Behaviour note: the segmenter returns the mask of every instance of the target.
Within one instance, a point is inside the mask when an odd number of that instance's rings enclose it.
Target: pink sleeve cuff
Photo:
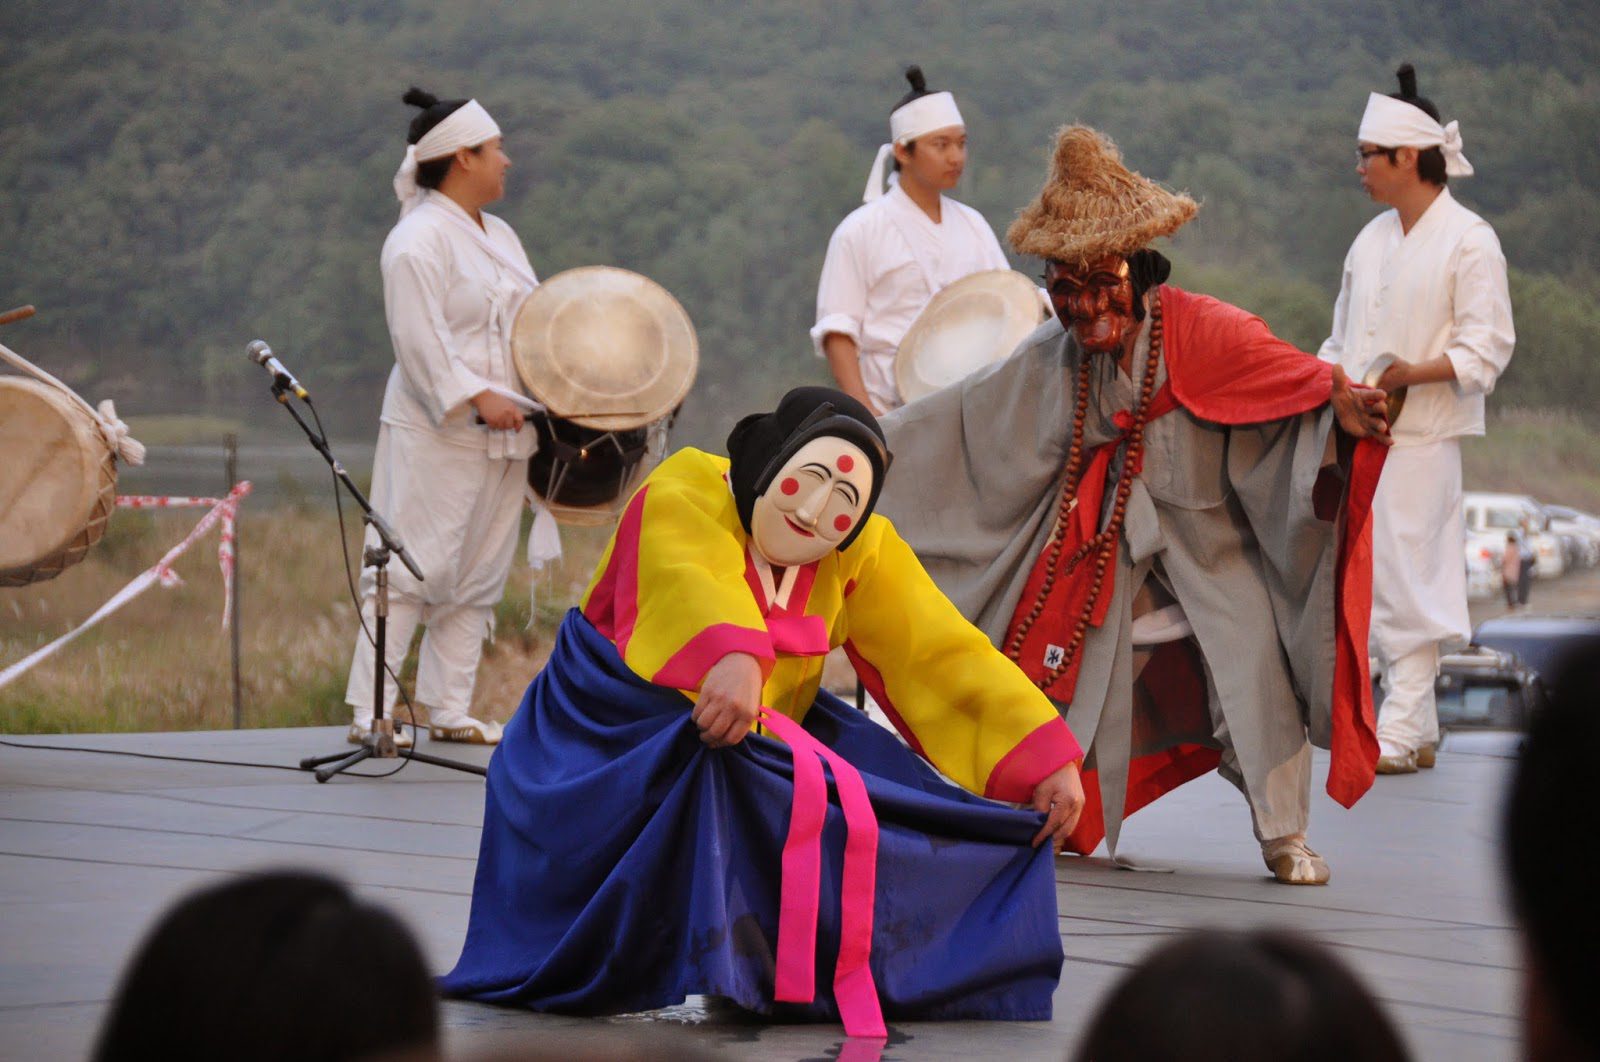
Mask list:
[[[1024,803],[1032,799],[1034,789],[1046,776],[1083,757],[1083,751],[1063,719],[1058,717],[1043,724],[1028,735],[1003,757],[991,773],[984,792],[987,798],[1014,803]]]
[[[771,640],[766,631],[740,627],[732,624],[715,624],[699,632],[659,669],[650,680],[654,684],[682,690],[697,690],[710,667],[729,653],[746,653],[766,662],[776,660]]]

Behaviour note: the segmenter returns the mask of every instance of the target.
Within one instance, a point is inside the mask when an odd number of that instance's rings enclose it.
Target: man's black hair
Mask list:
[[[891,108],[891,113],[921,97],[931,94],[927,88],[924,74],[919,65],[912,65],[906,68],[904,75],[910,85],[910,91]],[[914,154],[916,141],[912,139],[903,145],[909,153]],[[902,168],[898,158],[891,157],[893,172],[900,172]]]
[[[1390,93],[1389,97],[1414,106],[1426,113],[1436,122],[1442,122],[1441,114],[1437,106],[1430,100],[1418,95],[1416,71],[1411,63],[1403,63],[1396,72],[1400,92]],[[1443,187],[1448,181],[1442,149],[1435,146],[1418,150],[1417,172],[1420,179]]]
[[[403,94],[402,101],[421,110],[411,121],[408,129],[407,144],[416,144],[431,130],[469,101],[464,99],[441,100],[432,94],[413,86]],[[416,181],[419,187],[427,189],[437,189],[449,171],[454,158],[446,157],[418,163]]]

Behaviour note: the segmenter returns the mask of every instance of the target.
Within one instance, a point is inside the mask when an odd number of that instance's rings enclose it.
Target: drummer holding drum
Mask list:
[[[492,745],[500,739],[500,723],[471,718],[469,710],[484,638],[507,580],[519,533],[529,459],[536,447],[535,429],[525,423],[509,341],[516,311],[538,282],[520,241],[507,223],[482,209],[501,198],[510,161],[502,149],[500,129],[476,100],[442,100],[413,88],[403,99],[422,110],[411,122],[405,159],[394,179],[402,215],[386,240],[381,258],[386,314],[396,358],[384,397],[373,473],[372,504],[393,524],[426,577],[420,583],[401,567],[392,570],[387,660],[396,675],[419,622],[425,626],[416,681],[417,700],[429,710],[430,737]],[[348,739],[360,744],[372,729],[375,650],[364,633],[358,636],[345,698],[354,713]],[[375,606],[371,569],[362,574],[363,612],[370,630]],[[390,715],[396,685],[385,682],[385,716]],[[396,729],[397,745],[411,745],[410,735]]]
[[[865,202],[842,221],[830,241],[819,284],[816,323],[810,333],[817,355],[826,358],[839,388],[880,414],[907,402],[896,382],[895,359],[903,337],[932,298],[948,286],[975,272],[1010,269],[992,228],[979,212],[944,195],[959,182],[966,160],[965,123],[950,92],[929,92],[920,68],[913,66],[905,72],[912,89],[890,113],[891,143],[880,147],[863,198]],[[883,192],[884,167],[892,153],[897,176]]]

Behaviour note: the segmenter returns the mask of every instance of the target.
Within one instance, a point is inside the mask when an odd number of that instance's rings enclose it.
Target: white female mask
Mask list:
[[[752,548],[773,567],[789,567],[817,562],[838,547],[865,517],[873,492],[874,470],[865,453],[853,443],[836,436],[823,435],[806,442],[774,475],[766,491],[755,499],[750,522]]]

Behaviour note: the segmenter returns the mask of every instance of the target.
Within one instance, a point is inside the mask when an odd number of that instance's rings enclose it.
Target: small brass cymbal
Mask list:
[[[1400,359],[1395,355],[1387,353],[1378,357],[1370,366],[1362,382],[1366,386],[1375,388],[1380,386],[1378,382],[1386,370]],[[1408,387],[1398,387],[1387,392],[1386,412],[1389,428],[1391,432],[1406,400]]]

